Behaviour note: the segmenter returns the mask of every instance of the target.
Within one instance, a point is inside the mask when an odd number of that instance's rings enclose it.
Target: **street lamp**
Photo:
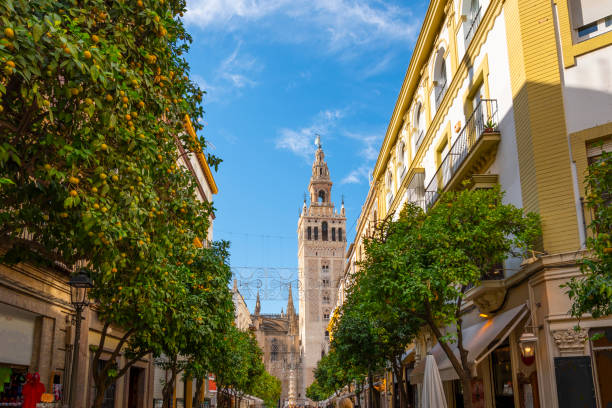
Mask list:
[[[72,371],[70,381],[70,390],[69,399],[71,408],[75,406],[74,400],[76,391],[76,383],[75,379],[78,374],[78,359],[80,340],[80,334],[82,315],[83,309],[89,305],[88,291],[93,288],[93,284],[88,275],[86,269],[80,269],[76,275],[73,275],[68,283],[70,287],[70,291],[71,303],[74,307],[76,312],[75,337],[72,362]]]
[[[521,358],[524,364],[528,366],[534,362],[535,358],[535,349],[537,341],[537,336],[533,332],[529,332],[525,331],[519,339],[519,343],[521,350]]]

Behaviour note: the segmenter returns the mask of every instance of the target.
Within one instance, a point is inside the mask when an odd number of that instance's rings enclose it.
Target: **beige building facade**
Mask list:
[[[585,169],[605,150],[612,150],[612,5],[609,1],[567,0],[431,0],[374,169],[371,187],[357,224],[357,234],[345,266],[345,282],[349,282],[355,263],[362,259],[362,236],[375,221],[396,216],[406,202],[414,202],[426,211],[437,203],[439,191],[463,188],[487,188],[498,183],[505,192],[504,202],[541,215],[543,232],[541,246],[531,259],[508,258],[502,267],[483,276],[482,284],[469,290],[464,307],[464,337],[468,340],[475,387],[473,400],[486,407],[608,407],[612,402],[610,390],[612,318],[593,319],[584,315],[580,322],[569,315],[570,301],[561,285],[581,273],[576,261],[584,254],[590,214],[583,209]],[[461,390],[455,373],[430,332],[424,329],[416,344],[407,353],[404,380],[411,384],[410,401],[394,401],[402,406],[418,407],[424,355],[432,351],[439,365],[449,407],[459,406]],[[528,358],[521,349],[529,335],[535,356]],[[606,340],[589,340],[594,333],[601,333]]]
[[[298,315],[295,310],[291,286],[289,286],[289,294],[286,312],[279,314],[269,314],[261,313],[260,297],[258,292],[254,313],[251,317],[252,324],[251,328],[263,353],[263,359],[266,370],[281,381],[281,394],[279,403],[281,407],[298,405],[298,395],[297,391],[301,384],[301,366],[300,344],[298,326]]]

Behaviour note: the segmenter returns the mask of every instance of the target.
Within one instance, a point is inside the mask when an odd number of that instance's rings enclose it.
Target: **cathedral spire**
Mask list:
[[[290,317],[294,315],[295,315],[295,311],[294,306],[292,294],[292,287],[290,283],[289,285],[288,303],[287,306],[287,315]]]
[[[255,315],[259,315],[260,313],[261,308],[260,301],[260,296],[259,291],[258,289],[257,295],[255,309]]]

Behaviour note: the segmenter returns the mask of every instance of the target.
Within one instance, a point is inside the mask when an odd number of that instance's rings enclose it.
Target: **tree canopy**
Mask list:
[[[583,276],[574,279],[568,283],[568,293],[573,302],[571,310],[572,315],[579,318],[585,314],[589,313],[595,318],[606,316],[612,314],[612,189],[612,152],[603,152],[602,156],[588,167],[585,179],[586,207],[590,212],[592,221],[589,226],[590,235],[587,239],[587,246],[589,253],[580,263]]]
[[[228,269],[220,246],[205,248],[195,244],[206,241],[213,208],[209,202],[195,198],[199,187],[192,172],[177,163],[188,154],[201,154],[207,142],[184,131],[191,118],[195,132],[200,129],[202,91],[188,78],[189,66],[182,56],[191,41],[180,18],[185,9],[185,0],[39,0],[8,0],[0,2],[0,65],[0,241],[11,244],[3,258],[4,262],[28,261],[87,268],[95,285],[91,295],[97,303],[97,313],[104,325],[100,343],[94,350],[98,360],[110,327],[123,329],[122,337],[101,370],[93,363],[97,394],[94,405],[99,406],[105,388],[145,354],[184,349],[192,340],[188,333],[206,334],[227,323],[232,310],[228,302]],[[120,351],[128,355],[128,363],[120,369],[113,362]],[[208,165],[216,168],[221,160],[208,154]]]

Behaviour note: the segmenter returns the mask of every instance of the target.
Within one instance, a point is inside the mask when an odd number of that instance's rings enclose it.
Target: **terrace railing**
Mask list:
[[[443,158],[441,163],[426,189],[425,194],[426,207],[429,208],[433,205],[439,196],[439,192],[445,188],[467,157],[472,149],[477,143],[485,132],[496,132],[498,123],[497,106],[497,101],[493,99],[482,99],[467,120],[465,125],[450,149],[447,155]]]

